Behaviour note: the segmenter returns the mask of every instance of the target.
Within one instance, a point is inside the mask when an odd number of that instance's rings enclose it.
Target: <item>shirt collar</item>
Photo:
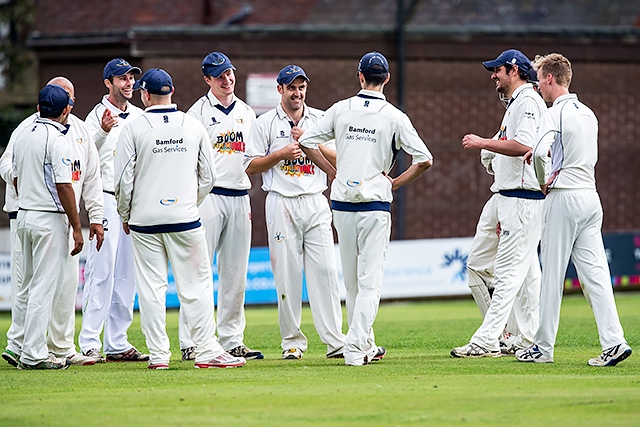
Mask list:
[[[38,116],[36,120],[36,122],[38,122],[52,125],[56,127],[60,132],[65,132],[68,128],[68,127],[56,121],[52,120],[49,118],[43,118],[39,116]]]
[[[286,120],[291,121],[290,117],[287,114],[284,110],[280,102],[276,107],[276,112],[280,120]],[[303,114],[301,120],[308,118],[309,114],[309,110],[307,107],[306,103],[303,103]]]
[[[364,95],[372,97],[379,98],[383,100],[387,100],[385,96],[382,92],[369,90],[363,89],[361,89],[358,93],[358,95]]]
[[[211,106],[218,105],[222,105],[218,98],[213,94],[211,90],[208,91],[210,92],[207,92],[206,96]],[[232,101],[231,103],[235,102],[238,99],[234,92],[233,96]]]
[[[108,99],[108,95],[104,95],[102,102],[102,104],[106,107],[111,111],[117,114],[123,113],[123,112],[128,112],[130,103],[127,101],[124,111],[119,108],[111,103]]]
[[[177,104],[171,103],[173,104],[163,104],[150,106],[145,109],[145,112],[149,111],[158,110],[177,110]]]
[[[569,93],[558,97],[553,103],[554,106],[560,103],[561,102],[571,100],[576,100],[578,99],[577,94],[573,93]]]

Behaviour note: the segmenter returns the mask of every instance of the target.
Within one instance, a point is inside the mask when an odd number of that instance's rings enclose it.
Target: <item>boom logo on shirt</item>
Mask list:
[[[231,130],[220,134],[217,136],[216,140],[213,144],[213,148],[219,152],[227,154],[240,153],[245,153],[245,143],[243,137],[243,133],[240,131],[235,131]]]
[[[287,176],[297,177],[306,176],[310,176],[315,174],[315,164],[309,159],[305,155],[293,160],[284,160],[280,168]]]

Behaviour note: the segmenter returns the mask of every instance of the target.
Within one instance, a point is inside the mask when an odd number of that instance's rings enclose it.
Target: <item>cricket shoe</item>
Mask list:
[[[518,361],[523,362],[548,363],[553,363],[553,358],[546,356],[541,352],[536,344],[534,344],[525,349],[515,351],[515,356]]]
[[[19,363],[20,355],[19,355],[8,349],[4,349],[6,350],[2,353],[2,358],[6,360],[10,365],[14,367],[18,367]]]
[[[632,354],[632,349],[626,342],[609,348],[604,350],[601,355],[596,358],[589,359],[588,364],[590,366],[614,366],[627,358]]]
[[[453,357],[462,358],[469,358],[492,357],[501,357],[502,353],[498,350],[494,351],[491,351],[477,344],[471,342],[461,347],[453,348],[450,353]]]
[[[371,359],[371,362],[376,361],[378,361],[385,357],[386,353],[386,349],[383,347],[378,345],[376,353]]]
[[[166,363],[149,363],[148,365],[148,369],[155,370],[167,370],[169,369],[169,365]]]
[[[228,351],[229,354],[235,357],[240,357],[246,359],[244,360],[264,359],[263,353],[257,350],[250,349],[244,345],[240,345]]]
[[[149,362],[149,355],[141,353],[134,346],[128,350],[121,353],[111,354],[106,354],[106,362]]]
[[[182,361],[190,361],[195,360],[195,354],[196,348],[197,347],[193,346],[181,350],[182,355],[181,358]]]
[[[67,358],[58,358],[50,354],[46,360],[38,363],[34,365],[19,362],[18,369],[23,370],[62,370],[66,369],[70,366]]]
[[[303,355],[303,353],[300,349],[296,348],[290,348],[285,350],[284,350],[282,354],[282,359],[301,359]]]
[[[511,356],[515,355],[515,352],[520,349],[516,344],[518,337],[509,333],[506,333],[499,342],[500,351],[504,355]]]
[[[339,349],[332,351],[326,354],[326,358],[344,358],[344,347],[340,347]]]
[[[242,357],[235,357],[226,352],[224,352],[207,362],[196,362],[194,365],[195,368],[203,369],[212,368],[234,368],[243,366],[247,361]]]
[[[70,365],[85,366],[93,365],[98,362],[97,361],[96,359],[82,354],[76,353],[73,354],[66,357],[66,358]]]
[[[99,350],[95,349],[91,349],[83,353],[84,356],[91,358],[95,360],[95,363],[104,363],[105,361],[105,357],[100,354]]]

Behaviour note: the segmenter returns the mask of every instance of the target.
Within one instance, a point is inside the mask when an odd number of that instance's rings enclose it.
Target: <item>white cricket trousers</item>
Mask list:
[[[69,234],[69,247],[67,254],[63,284],[54,296],[54,301],[47,339],[47,344],[49,351],[58,357],[67,357],[76,353],[76,348],[74,343],[75,335],[75,305],[78,287],[79,277],[79,255],[71,256],[70,253],[73,246],[73,237],[70,229]],[[95,241],[90,241],[86,240],[85,245],[95,245]]]
[[[363,365],[365,355],[370,361],[377,352],[373,328],[379,305],[384,267],[391,231],[391,213],[384,211],[366,211],[350,212],[333,210],[334,222],[338,235],[340,253],[346,292],[346,301],[348,332],[345,339],[344,359],[347,365]]]
[[[7,333],[7,349],[18,355],[22,353],[22,342],[24,335],[24,320],[27,303],[26,299],[21,299],[18,304],[18,292],[21,287],[23,282],[22,271],[23,260],[22,251],[22,245],[19,237],[17,234],[17,219],[10,219],[10,234],[11,280],[10,284],[11,288],[11,318],[12,322]]]
[[[135,270],[139,296],[141,326],[150,354],[150,363],[168,364],[171,356],[169,339],[166,332],[166,294],[168,286],[168,262],[171,263],[179,300],[189,326],[189,333],[196,347],[196,362],[210,361],[224,352],[215,336],[214,304],[213,299],[213,282],[205,238],[205,232],[201,227],[187,231],[171,233],[148,234],[131,231],[134,251]]]
[[[115,196],[104,192],[104,239],[101,251],[97,251],[95,245],[90,245],[85,271],[85,284],[83,290],[83,314],[82,327],[79,337],[79,345],[83,352],[93,349],[101,350],[100,335],[104,326],[104,354],[121,353],[133,347],[128,341],[127,331],[133,321],[133,309],[136,289],[131,238],[124,233],[120,217],[117,212]]]
[[[499,238],[496,233],[496,225],[499,221],[498,212],[499,200],[503,197],[495,193],[485,204],[481,213],[467,261],[468,283],[469,287],[483,318],[485,317],[491,302],[489,288],[494,288],[494,269],[499,242]],[[519,337],[515,344],[524,349],[531,344],[539,323],[539,298],[541,278],[541,269],[537,254],[531,264],[523,285],[518,292],[506,327],[506,331]]]
[[[219,342],[226,351],[244,344],[244,333],[246,322],[244,309],[246,281],[251,241],[251,210],[249,196],[228,196],[213,194],[209,194],[199,207],[201,222],[205,230],[210,262],[212,265],[215,253],[217,257],[218,285],[217,304],[217,329]],[[181,335],[180,338],[181,344],[190,347],[189,340]],[[183,326],[178,330],[184,330]]]
[[[291,197],[285,197],[275,192],[269,192],[266,198],[265,209],[271,263],[278,299],[278,318],[283,350],[297,348],[304,352],[308,347],[307,339],[301,329],[303,270],[305,275],[310,307],[315,327],[321,340],[327,347],[327,353],[335,352],[344,346],[345,336],[342,332],[342,312],[338,284],[338,277],[330,210],[326,197],[321,193]]]
[[[585,297],[593,310],[601,344],[603,350],[625,342],[624,333],[620,323],[614,298],[610,272],[602,238],[601,230],[603,214],[599,196],[596,190],[561,190],[553,189],[546,198],[544,206],[542,240],[542,281],[540,311],[540,326],[535,337],[535,342],[542,353],[553,358],[555,342],[559,323],[563,287],[567,265],[570,257],[574,263]]]
[[[20,361],[32,366],[48,358],[47,340],[46,336],[51,314],[54,296],[63,283],[65,270],[68,244],[68,221],[65,213],[53,213],[34,211],[19,211],[17,221],[17,233],[22,244],[23,266],[23,282],[18,292],[17,302],[26,301],[26,311],[17,314],[24,317],[15,319],[16,325],[24,325],[24,334]]]
[[[544,199],[528,199],[504,196],[496,194],[491,198],[496,198],[494,207],[497,214],[497,219],[501,225],[501,234],[499,238],[495,254],[494,273],[494,289],[489,307],[482,324],[469,341],[492,351],[499,351],[499,341],[511,312],[514,307],[514,301],[532,267],[539,264],[537,253],[537,249],[540,239],[543,203]],[[521,334],[531,341],[537,324],[537,317],[531,313],[537,306],[539,288],[528,290],[529,316],[525,315],[516,308],[515,313]]]

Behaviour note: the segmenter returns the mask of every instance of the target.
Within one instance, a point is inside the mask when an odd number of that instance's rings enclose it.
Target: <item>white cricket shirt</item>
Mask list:
[[[546,104],[529,82],[518,87],[513,93],[509,104],[502,121],[500,129],[497,135],[497,139],[508,140],[514,139],[522,144],[533,148],[535,141],[535,134],[542,112],[546,110]],[[523,156],[508,156],[496,153],[492,163],[492,168],[494,172],[494,182],[491,187],[491,192],[497,192],[501,190],[514,190],[519,189],[540,191],[533,167],[523,162]]]
[[[294,197],[307,194],[315,194],[326,190],[327,186],[326,174],[304,155],[294,160],[283,160],[262,174],[263,190],[276,192],[286,197]],[[258,117],[252,130],[245,159],[245,166],[248,166],[252,159],[266,156],[296,141],[291,136],[291,130],[293,123],[279,104],[276,108],[265,113]],[[322,117],[324,111],[309,107],[305,103],[303,115],[297,126],[303,129],[308,129]]]
[[[185,224],[197,222],[199,218],[197,207],[209,193],[214,184],[215,172],[210,140],[202,124],[192,117],[178,110],[175,104],[153,106],[146,109],[143,116],[127,124],[122,131],[118,143],[115,160],[117,208],[123,222],[129,223],[134,231],[147,232],[170,232],[183,231],[190,228],[180,228]],[[135,226],[142,227],[167,226],[148,230],[135,230]]]
[[[103,190],[112,193],[114,192],[114,160],[116,147],[120,133],[123,128],[126,124],[142,115],[143,111],[138,107],[128,102],[125,111],[121,110],[108,101],[108,95],[105,95],[100,103],[98,103],[88,115],[85,120],[86,124],[92,133],[92,138],[98,151],[100,159],[100,167],[102,176]],[[116,123],[108,133],[103,130],[101,126],[102,117],[106,109],[110,110],[112,115],[118,118],[118,123]]]
[[[591,109],[579,101],[576,94],[567,94],[557,98],[549,109],[542,116],[537,136],[538,142],[534,151],[534,165],[539,184],[545,184],[549,176],[559,173],[549,188],[566,189],[596,189],[595,176],[595,168],[598,158],[598,120]],[[550,175],[545,174],[545,166],[549,149],[551,150],[551,159],[552,163]]]
[[[233,102],[226,109],[210,91],[208,93],[196,101],[187,112],[201,122],[205,127],[210,138],[214,152],[214,157],[216,168],[216,187],[234,190],[247,190],[251,187],[251,183],[243,165],[246,149],[246,145],[253,125],[256,119],[256,115],[252,108],[234,95]]]

